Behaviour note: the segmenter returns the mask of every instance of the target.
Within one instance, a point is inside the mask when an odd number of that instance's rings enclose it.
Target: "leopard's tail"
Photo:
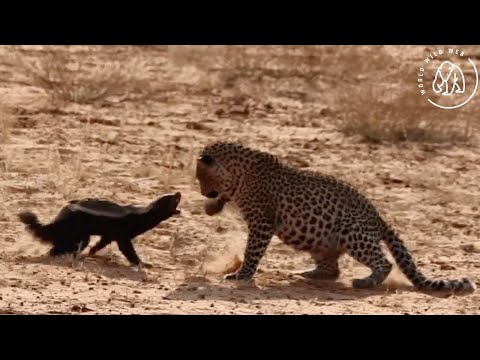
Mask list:
[[[45,225],[41,224],[36,214],[30,211],[25,211],[18,214],[20,221],[26,225],[26,229],[33,235],[38,239],[43,242],[49,242],[47,243],[53,242],[53,230],[50,224]]]
[[[416,288],[422,291],[451,291],[455,293],[470,293],[475,291],[476,287],[475,283],[468,278],[464,278],[456,280],[449,280],[443,279],[435,280],[426,278],[417,267],[410,253],[403,242],[395,232],[389,226],[385,224],[385,229],[383,238],[386,244],[400,269],[413,284]]]

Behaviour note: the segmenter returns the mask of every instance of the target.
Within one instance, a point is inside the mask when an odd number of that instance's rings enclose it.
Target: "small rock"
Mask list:
[[[469,225],[465,224],[456,222],[452,222],[454,223],[451,223],[451,226],[455,228],[460,229],[467,227]]]
[[[440,267],[441,270],[455,270],[456,268],[455,266],[447,264],[442,264]]]
[[[480,253],[480,242],[475,242],[477,243],[469,244],[461,246],[462,250],[463,250],[468,253]]]
[[[84,305],[73,305],[71,309],[71,311],[75,311],[84,313],[85,312],[93,311],[94,310],[87,307]]]
[[[219,117],[223,116],[223,114],[224,116],[226,112],[225,111],[223,108],[221,108],[215,111],[215,115],[217,115]]]
[[[320,115],[323,116],[334,116],[335,114],[335,110],[334,112],[331,108],[327,107],[326,108],[322,108],[320,111]]]

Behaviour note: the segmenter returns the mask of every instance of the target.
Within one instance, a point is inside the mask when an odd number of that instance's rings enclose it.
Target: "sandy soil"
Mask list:
[[[327,92],[313,93],[299,78],[263,79],[269,91],[258,92],[256,80],[239,78],[234,87],[208,83],[209,74],[182,61],[182,50],[171,51],[164,47],[74,47],[61,50],[89,58],[91,66],[138,57],[145,60],[143,77],[156,86],[145,96],[115,96],[106,104],[74,104],[52,105],[42,87],[34,85],[22,71],[5,60],[0,65],[0,96],[4,105],[13,110],[12,114],[3,113],[3,125],[8,134],[1,144],[0,163],[0,313],[11,314],[314,314],[480,314],[480,295],[460,296],[443,295],[435,296],[416,292],[396,269],[385,284],[375,291],[351,289],[350,279],[368,274],[368,269],[347,257],[341,259],[341,280],[334,283],[304,281],[293,273],[313,267],[307,255],[293,251],[274,238],[256,276],[254,284],[238,286],[222,280],[222,273],[237,256],[242,257],[246,238],[246,228],[235,209],[230,207],[221,215],[209,217],[203,213],[203,204],[193,172],[196,152],[208,142],[217,139],[239,139],[252,146],[271,151],[297,166],[323,171],[348,180],[371,198],[387,220],[395,226],[425,273],[436,278],[469,277],[478,283],[480,279],[480,182],[480,150],[478,142],[466,145],[398,143],[373,144],[343,135],[334,122],[342,107]],[[45,258],[48,247],[31,238],[15,215],[23,209],[32,209],[45,222],[51,219],[69,199],[87,196],[106,197],[122,203],[145,204],[161,194],[171,191],[182,191],[181,214],[136,239],[135,246],[141,258],[153,264],[154,268],[143,271],[132,270],[113,243],[94,258],[81,261]],[[41,46],[22,49],[23,58],[36,59],[44,51]],[[409,48],[408,55],[414,69],[424,48]]]

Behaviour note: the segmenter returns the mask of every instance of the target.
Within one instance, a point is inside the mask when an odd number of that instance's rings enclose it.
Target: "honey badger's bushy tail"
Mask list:
[[[46,225],[41,224],[36,214],[30,211],[25,211],[18,214],[20,221],[26,225],[26,229],[33,235],[38,239],[43,242],[47,242],[49,243],[53,241],[52,235],[52,228],[50,224]]]
[[[475,291],[476,285],[470,279],[466,278],[455,280],[434,280],[426,278],[417,267],[410,253],[398,235],[387,225],[385,225],[384,240],[398,265],[401,270],[417,289],[424,291],[435,291],[446,290],[458,293],[470,293]]]

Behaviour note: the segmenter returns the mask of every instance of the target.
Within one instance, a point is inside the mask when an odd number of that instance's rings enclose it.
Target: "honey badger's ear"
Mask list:
[[[211,166],[215,164],[215,159],[211,156],[207,154],[202,154],[197,160],[203,163],[208,166]]]

